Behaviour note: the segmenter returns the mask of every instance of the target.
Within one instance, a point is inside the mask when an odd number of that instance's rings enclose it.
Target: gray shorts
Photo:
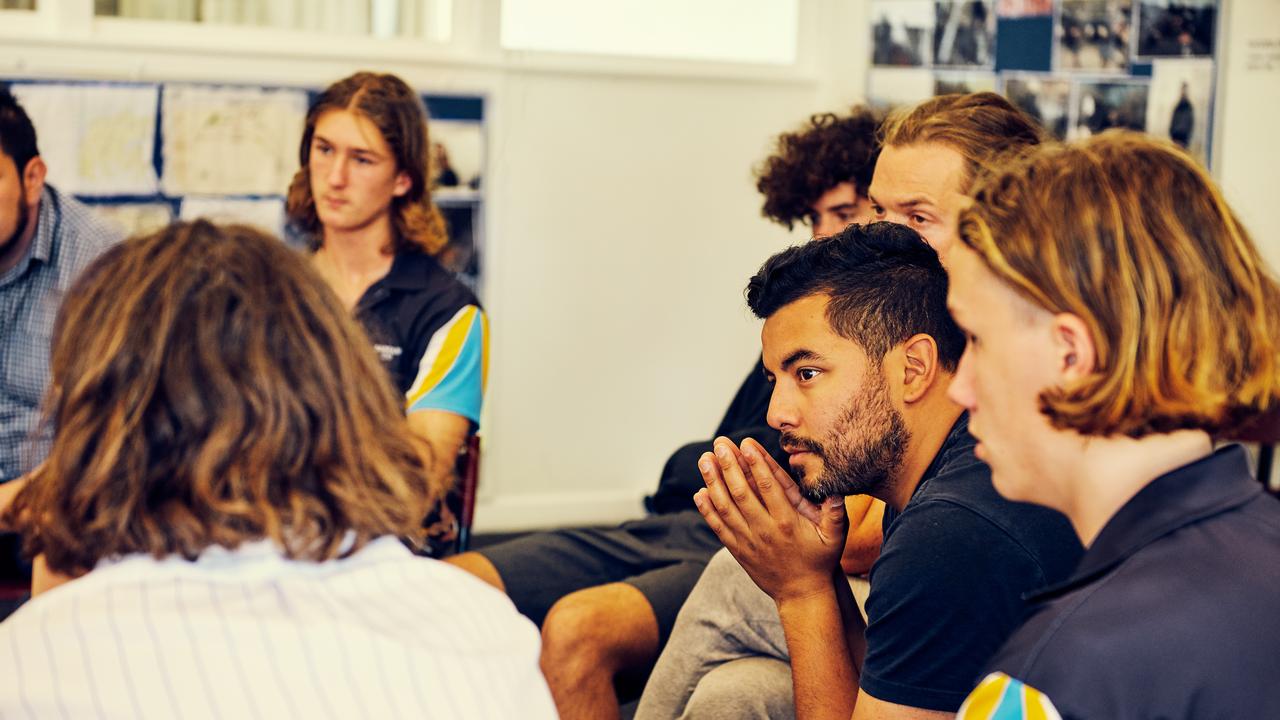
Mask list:
[[[614,528],[569,529],[535,533],[477,551],[495,565],[510,597],[518,610],[540,626],[551,606],[563,596],[578,590],[614,582],[625,582],[641,591],[657,617],[661,644],[665,644],[679,610],[713,554],[723,546],[694,509],[631,521]]]

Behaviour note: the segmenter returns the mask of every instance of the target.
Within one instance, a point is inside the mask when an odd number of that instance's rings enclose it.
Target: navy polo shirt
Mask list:
[[[1153,480],[1118,511],[1102,529],[1071,579],[1036,596],[1038,609],[997,654],[984,681],[966,703],[960,717],[985,718],[1055,717],[1081,718],[1280,718],[1280,506],[1251,476],[1244,450],[1235,444]]]
[[[973,455],[975,440],[967,430],[968,415],[962,413],[901,512],[886,507],[882,551],[870,574],[871,593],[867,599],[866,656],[860,679],[861,688],[879,700],[925,709],[954,712],[972,689],[974,679],[1025,616],[1024,595],[1066,579],[1079,561],[1083,549],[1066,518],[1055,510],[1002,498],[993,487],[989,467]]]

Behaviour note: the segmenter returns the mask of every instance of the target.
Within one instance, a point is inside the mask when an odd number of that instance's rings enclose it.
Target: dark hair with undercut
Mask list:
[[[14,161],[17,173],[20,178],[31,159],[39,155],[35,130],[30,118],[6,85],[0,85],[0,150]]]
[[[758,318],[765,319],[794,301],[817,294],[828,294],[827,321],[836,333],[859,344],[873,362],[879,363],[891,349],[919,332],[933,337],[937,345],[941,367],[953,373],[964,350],[965,339],[946,307],[948,279],[935,251],[911,228],[893,223],[881,222],[865,225],[852,225],[837,234],[791,247],[769,258],[749,282],[746,291],[747,304]]]
[[[809,214],[812,206],[823,194],[845,181],[853,184],[858,194],[866,196],[878,155],[880,117],[865,107],[855,106],[846,117],[828,113],[814,114],[800,130],[779,135],[773,154],[756,169],[757,188],[765,197],[762,215],[790,229]]]

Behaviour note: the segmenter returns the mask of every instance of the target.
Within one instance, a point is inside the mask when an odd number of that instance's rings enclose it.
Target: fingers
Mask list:
[[[764,450],[763,446],[753,439],[744,440],[744,447],[750,442],[770,473],[774,481],[782,490],[790,506],[803,517],[817,525],[821,525],[821,513],[819,507],[806,499],[801,492],[797,483],[793,480],[788,472],[779,465],[775,459]]]
[[[748,465],[755,487],[769,514],[777,521],[794,515],[795,511],[794,506],[777,480],[771,468],[765,463],[763,448],[755,441],[749,438],[743,441],[742,454]]]
[[[732,442],[719,437],[714,444],[715,454],[707,453],[699,459],[699,469],[707,486],[705,498],[710,500],[710,505],[726,529],[735,536],[749,536],[749,522],[747,517],[763,511],[753,489],[747,485],[737,457],[730,448]]]

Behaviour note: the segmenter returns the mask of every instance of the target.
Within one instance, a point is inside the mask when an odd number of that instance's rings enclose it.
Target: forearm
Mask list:
[[[811,595],[797,599],[779,601],[778,607],[791,661],[796,717],[800,720],[814,720],[818,718],[835,718],[847,720],[853,713],[858,685],[858,672],[846,636],[845,622],[842,615],[841,585],[851,604],[853,599],[844,576],[840,574],[828,592]]]

